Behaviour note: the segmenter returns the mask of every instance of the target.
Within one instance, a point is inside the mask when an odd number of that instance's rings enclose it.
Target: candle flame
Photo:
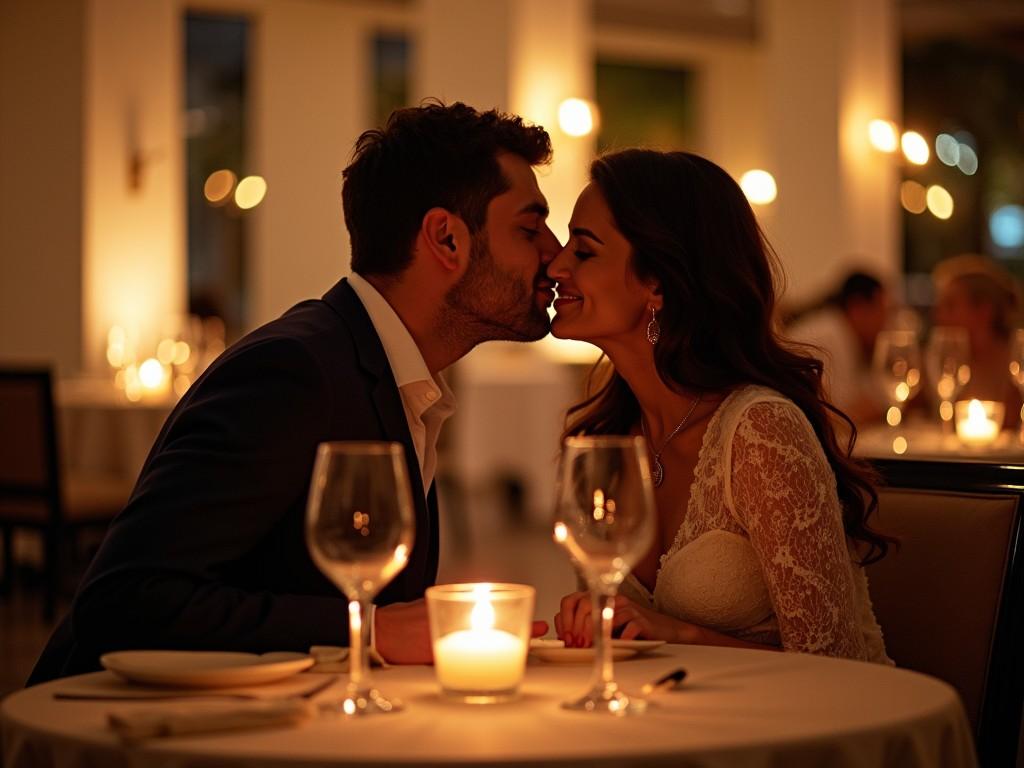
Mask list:
[[[984,407],[980,401],[976,399],[971,399],[968,405],[968,420],[974,422],[984,421],[988,418]]]
[[[479,584],[474,587],[474,595],[476,599],[476,603],[471,613],[470,620],[472,629],[478,631],[493,629],[495,622],[495,612],[489,598],[490,592],[490,584]]]
[[[562,522],[557,522],[554,527],[554,538],[556,542],[563,543],[568,539],[568,533],[567,526]]]

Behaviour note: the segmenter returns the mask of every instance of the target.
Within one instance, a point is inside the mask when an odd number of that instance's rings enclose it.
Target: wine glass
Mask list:
[[[971,373],[969,363],[969,341],[966,329],[959,327],[936,326],[931,332],[925,353],[926,373],[939,399],[939,413],[945,433],[953,433],[953,402],[957,394],[969,382]]]
[[[1013,380],[1021,394],[1024,398],[1024,329],[1016,329],[1011,341],[1011,349],[1009,365],[1009,371]],[[1020,415],[1022,420],[1020,438],[1024,441],[1024,406],[1022,406]]]
[[[646,450],[642,438],[634,437],[568,437],[564,443],[560,467],[554,531],[556,540],[566,548],[586,580],[590,591],[593,609],[595,660],[590,690],[580,698],[563,704],[566,709],[622,715],[642,713],[646,708],[646,701],[625,695],[613,678],[611,634],[615,594],[631,569],[653,544],[656,526],[654,496]]]
[[[921,354],[916,335],[913,331],[899,330],[887,330],[879,333],[875,342],[873,363],[874,369],[883,387],[890,404],[886,416],[887,423],[896,429],[902,421],[902,408],[919,389],[921,381]]]
[[[404,454],[401,444],[382,442],[328,442],[319,445],[314,466],[306,517],[306,541],[312,557],[318,568],[349,598],[350,648],[350,680],[345,698],[338,703],[339,710],[348,715],[363,715],[401,710],[401,703],[387,700],[372,686],[367,659],[370,600],[406,565],[414,539],[414,513]]]

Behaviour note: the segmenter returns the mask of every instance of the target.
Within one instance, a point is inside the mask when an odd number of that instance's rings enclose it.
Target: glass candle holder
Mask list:
[[[955,420],[956,434],[963,445],[970,447],[980,447],[987,446],[993,443],[999,435],[1005,414],[1005,407],[1003,403],[995,401],[985,401],[973,399],[969,401],[958,401],[955,405]]]
[[[508,700],[516,696],[524,675],[535,602],[535,589],[527,585],[500,583],[438,585],[427,589],[426,596],[436,674],[443,693],[447,697],[468,703],[493,703]]]

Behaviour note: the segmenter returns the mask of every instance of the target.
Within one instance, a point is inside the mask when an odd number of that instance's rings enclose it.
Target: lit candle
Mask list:
[[[956,434],[965,445],[972,446],[985,446],[995,441],[1000,431],[1003,413],[1003,404],[990,401],[981,401],[973,399],[968,402],[957,402],[956,407]]]
[[[148,358],[138,367],[138,377],[142,392],[146,395],[157,397],[162,397],[167,395],[170,389],[170,378],[169,373],[163,364],[155,358]]]
[[[471,593],[463,584],[431,588],[434,592],[428,594],[434,638],[433,647],[436,672],[440,685],[447,693],[472,701],[492,701],[507,697],[515,693],[523,678],[528,647],[529,622],[532,617],[533,593],[530,587],[518,587],[528,593],[510,598],[503,593],[492,594],[490,584],[472,585]],[[466,627],[465,611],[461,622],[453,621],[458,612],[446,612],[447,608],[438,606],[451,601],[465,605],[467,600],[474,601],[467,627],[447,632],[443,631],[459,625]],[[492,598],[498,600],[498,610],[505,612],[505,623],[520,629],[518,633],[496,628],[497,617]]]

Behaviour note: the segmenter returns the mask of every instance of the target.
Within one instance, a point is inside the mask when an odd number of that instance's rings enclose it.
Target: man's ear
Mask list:
[[[419,238],[430,258],[447,271],[458,272],[468,263],[471,239],[465,222],[457,215],[442,208],[432,208],[423,216]]]

